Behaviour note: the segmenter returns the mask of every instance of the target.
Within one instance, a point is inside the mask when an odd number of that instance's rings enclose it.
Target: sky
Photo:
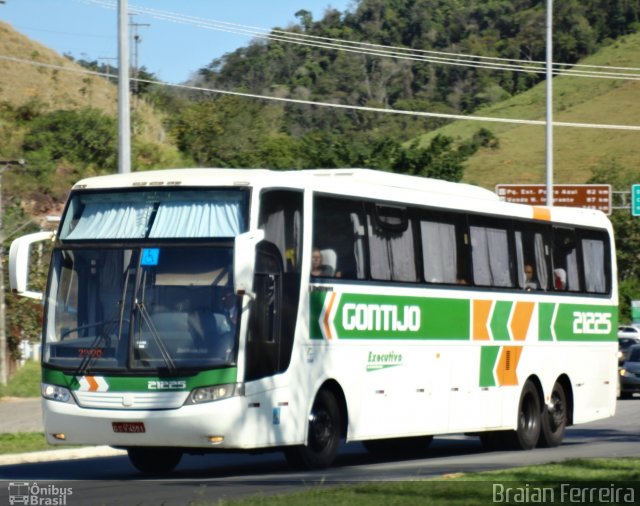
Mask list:
[[[161,80],[172,83],[180,83],[189,79],[190,75],[225,54],[250,43],[254,36],[228,32],[238,31],[239,26],[267,30],[276,27],[284,28],[297,20],[295,13],[302,9],[310,11],[315,21],[321,19],[328,6],[342,12],[353,9],[353,0],[127,0],[130,13],[137,8],[144,10],[130,17],[132,23],[149,26],[134,27],[141,41],[137,44],[138,64],[154,74]],[[118,52],[117,13],[117,0],[4,0],[5,4],[0,3],[0,20],[9,23],[15,30],[61,54],[69,54],[75,58],[115,65]],[[131,63],[133,66],[135,44],[131,43]],[[211,28],[212,22],[226,31]]]

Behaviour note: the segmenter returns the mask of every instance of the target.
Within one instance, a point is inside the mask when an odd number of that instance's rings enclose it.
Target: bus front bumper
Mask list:
[[[83,408],[74,403],[66,403],[43,399],[43,417],[45,434],[48,442],[54,445],[106,445],[120,447],[145,446],[155,446],[203,448],[253,448],[258,442],[247,437],[242,416],[246,401],[243,397],[234,397],[226,399],[195,405],[186,405],[175,409],[153,410],[107,409]]]

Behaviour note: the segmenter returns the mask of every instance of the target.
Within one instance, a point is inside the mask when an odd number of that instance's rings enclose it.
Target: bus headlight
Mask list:
[[[192,391],[184,404],[197,404],[225,399],[238,395],[242,395],[243,389],[241,384],[237,384],[227,384],[205,387],[197,388]]]
[[[60,386],[42,383],[41,386],[41,393],[44,398],[50,400],[66,403],[73,402],[71,393],[69,389]]]

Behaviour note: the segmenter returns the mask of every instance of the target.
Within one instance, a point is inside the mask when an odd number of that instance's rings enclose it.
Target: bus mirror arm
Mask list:
[[[245,295],[252,299],[256,296],[253,291],[253,284],[255,268],[256,254],[256,245],[264,239],[265,235],[263,230],[256,230],[251,232],[247,232],[236,236],[234,247],[234,290],[237,295]]]
[[[25,297],[40,300],[43,298],[42,293],[28,290],[28,284],[31,246],[36,243],[52,240],[56,232],[46,231],[26,235],[14,240],[11,245],[9,255],[9,281],[11,289],[19,295]]]

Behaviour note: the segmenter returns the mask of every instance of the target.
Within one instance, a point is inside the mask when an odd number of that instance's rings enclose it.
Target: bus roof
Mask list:
[[[480,187],[467,184],[361,168],[290,170],[282,171],[263,169],[207,168],[188,168],[145,171],[92,177],[78,181],[72,189],[108,189],[156,187],[199,186],[218,187],[228,186],[253,187],[308,188],[330,193],[365,196],[370,194],[387,195],[391,201],[398,200],[392,196],[394,192],[385,192],[385,189],[400,190],[407,201],[424,201],[424,193],[429,193],[433,198],[430,202],[437,206],[466,208],[484,213],[571,223],[589,223],[595,226],[609,228],[608,218],[601,211],[556,206],[552,208],[534,207],[528,205],[502,202],[494,192]]]
[[[429,178],[387,172],[369,169],[322,169],[279,171],[264,169],[233,169],[211,168],[196,168],[192,169],[171,169],[147,171],[101,176],[83,179],[74,185],[74,189],[98,189],[155,186],[278,186],[297,187],[302,188],[325,184],[330,177],[332,185],[336,182],[334,178],[338,178],[345,183],[361,186],[374,187],[385,187],[399,189],[425,191],[493,201],[499,200],[496,194],[483,188],[462,183],[455,183]]]

